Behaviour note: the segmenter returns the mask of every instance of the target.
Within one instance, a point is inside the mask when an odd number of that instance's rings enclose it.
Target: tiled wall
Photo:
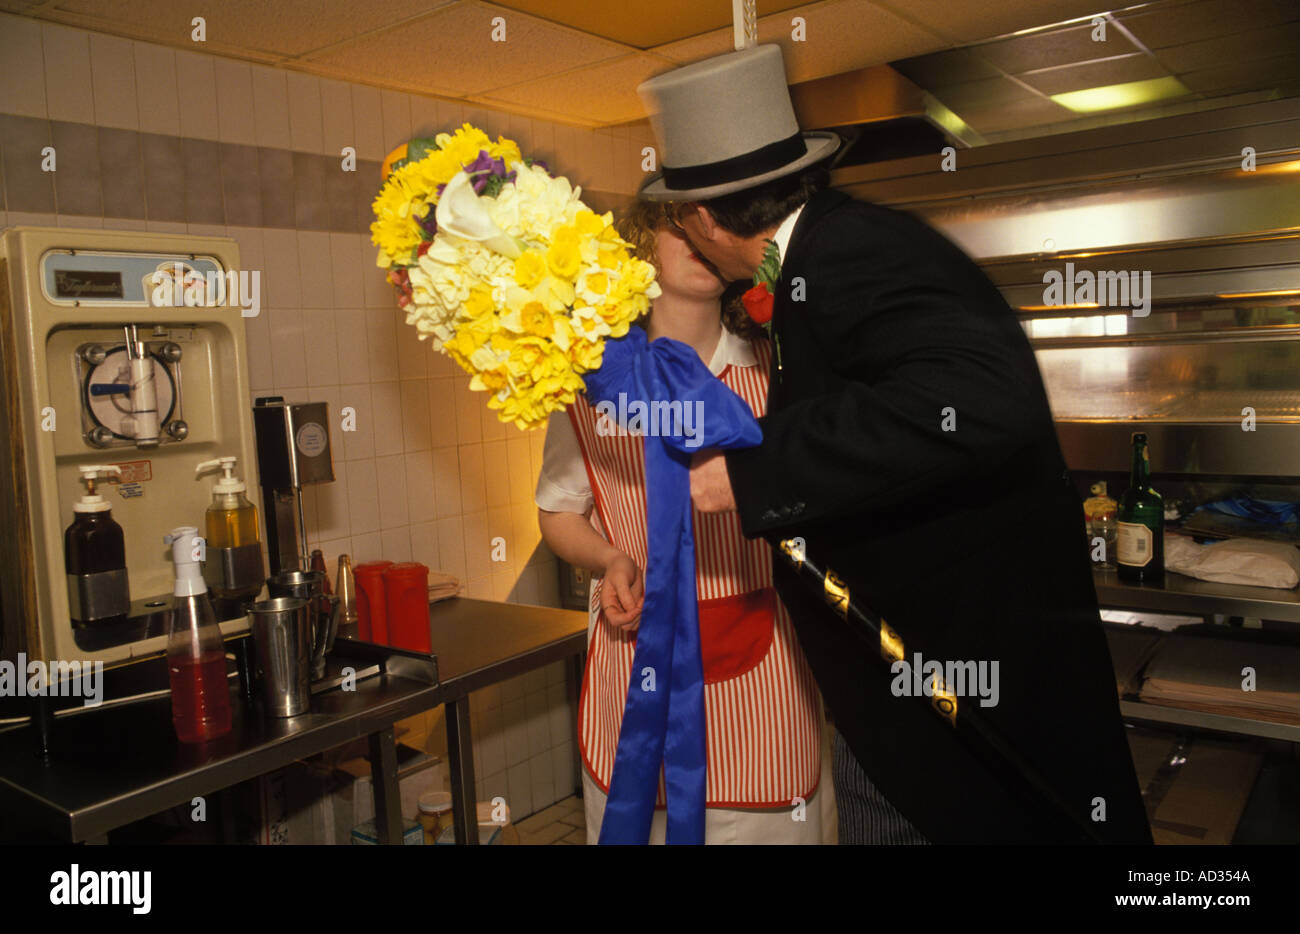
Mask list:
[[[431,351],[404,322],[369,243],[369,203],[379,184],[379,164],[393,145],[467,121],[518,140],[522,148],[588,190],[598,211],[632,193],[640,179],[640,149],[650,140],[629,130],[593,131],[211,56],[0,14],[0,158],[4,183],[0,225],[35,224],[231,236],[238,242],[244,267],[263,273],[262,314],[246,320],[252,396],[275,392],[292,401],[327,401],[335,414],[354,407],[357,431],[335,433],[335,483],[308,489],[305,504],[309,535],[334,568],[336,555],[418,561],[462,579],[470,597],[557,606],[557,563],[538,535],[532,496],[544,436],[501,425],[450,360]],[[502,794],[521,817],[571,793],[574,781],[572,712],[566,700],[563,667],[556,665],[473,696],[479,799]],[[446,740],[437,712],[407,725],[436,752]],[[39,152],[44,145],[57,148],[57,173],[42,172]],[[357,173],[341,172],[340,149],[356,148]],[[505,562],[493,562],[490,543],[498,535],[507,541]]]

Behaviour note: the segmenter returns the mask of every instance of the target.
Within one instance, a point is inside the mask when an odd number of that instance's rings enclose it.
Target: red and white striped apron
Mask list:
[[[787,808],[795,797],[809,797],[819,783],[821,743],[818,692],[783,605],[772,590],[772,554],[765,540],[744,538],[737,513],[704,514],[693,511],[702,654],[705,662],[705,700],[707,739],[707,805],[712,807]],[[587,470],[600,526],[610,542],[646,569],[647,547],[643,437],[620,432],[581,395],[569,410]],[[602,790],[608,791],[633,663],[636,633],[619,630],[606,621],[599,602],[601,580],[597,580],[591,595],[591,612],[597,615],[590,636],[579,711],[579,739],[584,765]],[[760,415],[765,411],[770,342],[754,341],[756,366],[727,366],[718,377]],[[662,772],[657,807],[665,805]]]

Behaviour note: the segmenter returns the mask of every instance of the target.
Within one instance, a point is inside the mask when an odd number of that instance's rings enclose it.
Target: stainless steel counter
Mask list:
[[[1216,583],[1198,580],[1174,573],[1166,573],[1164,583],[1157,585],[1131,584],[1120,581],[1115,570],[1093,570],[1100,605],[1104,608],[1157,611],[1210,617],[1219,614],[1300,623],[1300,591]]]

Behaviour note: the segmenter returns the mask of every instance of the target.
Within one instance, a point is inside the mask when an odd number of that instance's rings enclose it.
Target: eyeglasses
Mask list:
[[[695,203],[691,202],[666,202],[664,210],[665,216],[671,225],[680,233],[685,235],[686,231],[682,223],[682,218],[686,211],[684,210],[690,207]]]

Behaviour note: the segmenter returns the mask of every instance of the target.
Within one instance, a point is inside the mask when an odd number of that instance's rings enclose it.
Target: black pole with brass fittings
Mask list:
[[[1080,810],[1066,805],[1034,764],[1006,741],[986,719],[979,715],[978,708],[962,704],[936,674],[928,684],[928,700],[932,709],[950,725],[980,759],[1005,778],[1021,783],[1078,827],[1090,842],[1104,843],[1096,827]],[[827,606],[890,665],[905,658],[902,637],[883,620],[854,598],[845,582],[829,567],[822,567],[808,557],[806,543],[800,539],[782,539],[775,542],[774,548],[809,586],[819,592]]]

